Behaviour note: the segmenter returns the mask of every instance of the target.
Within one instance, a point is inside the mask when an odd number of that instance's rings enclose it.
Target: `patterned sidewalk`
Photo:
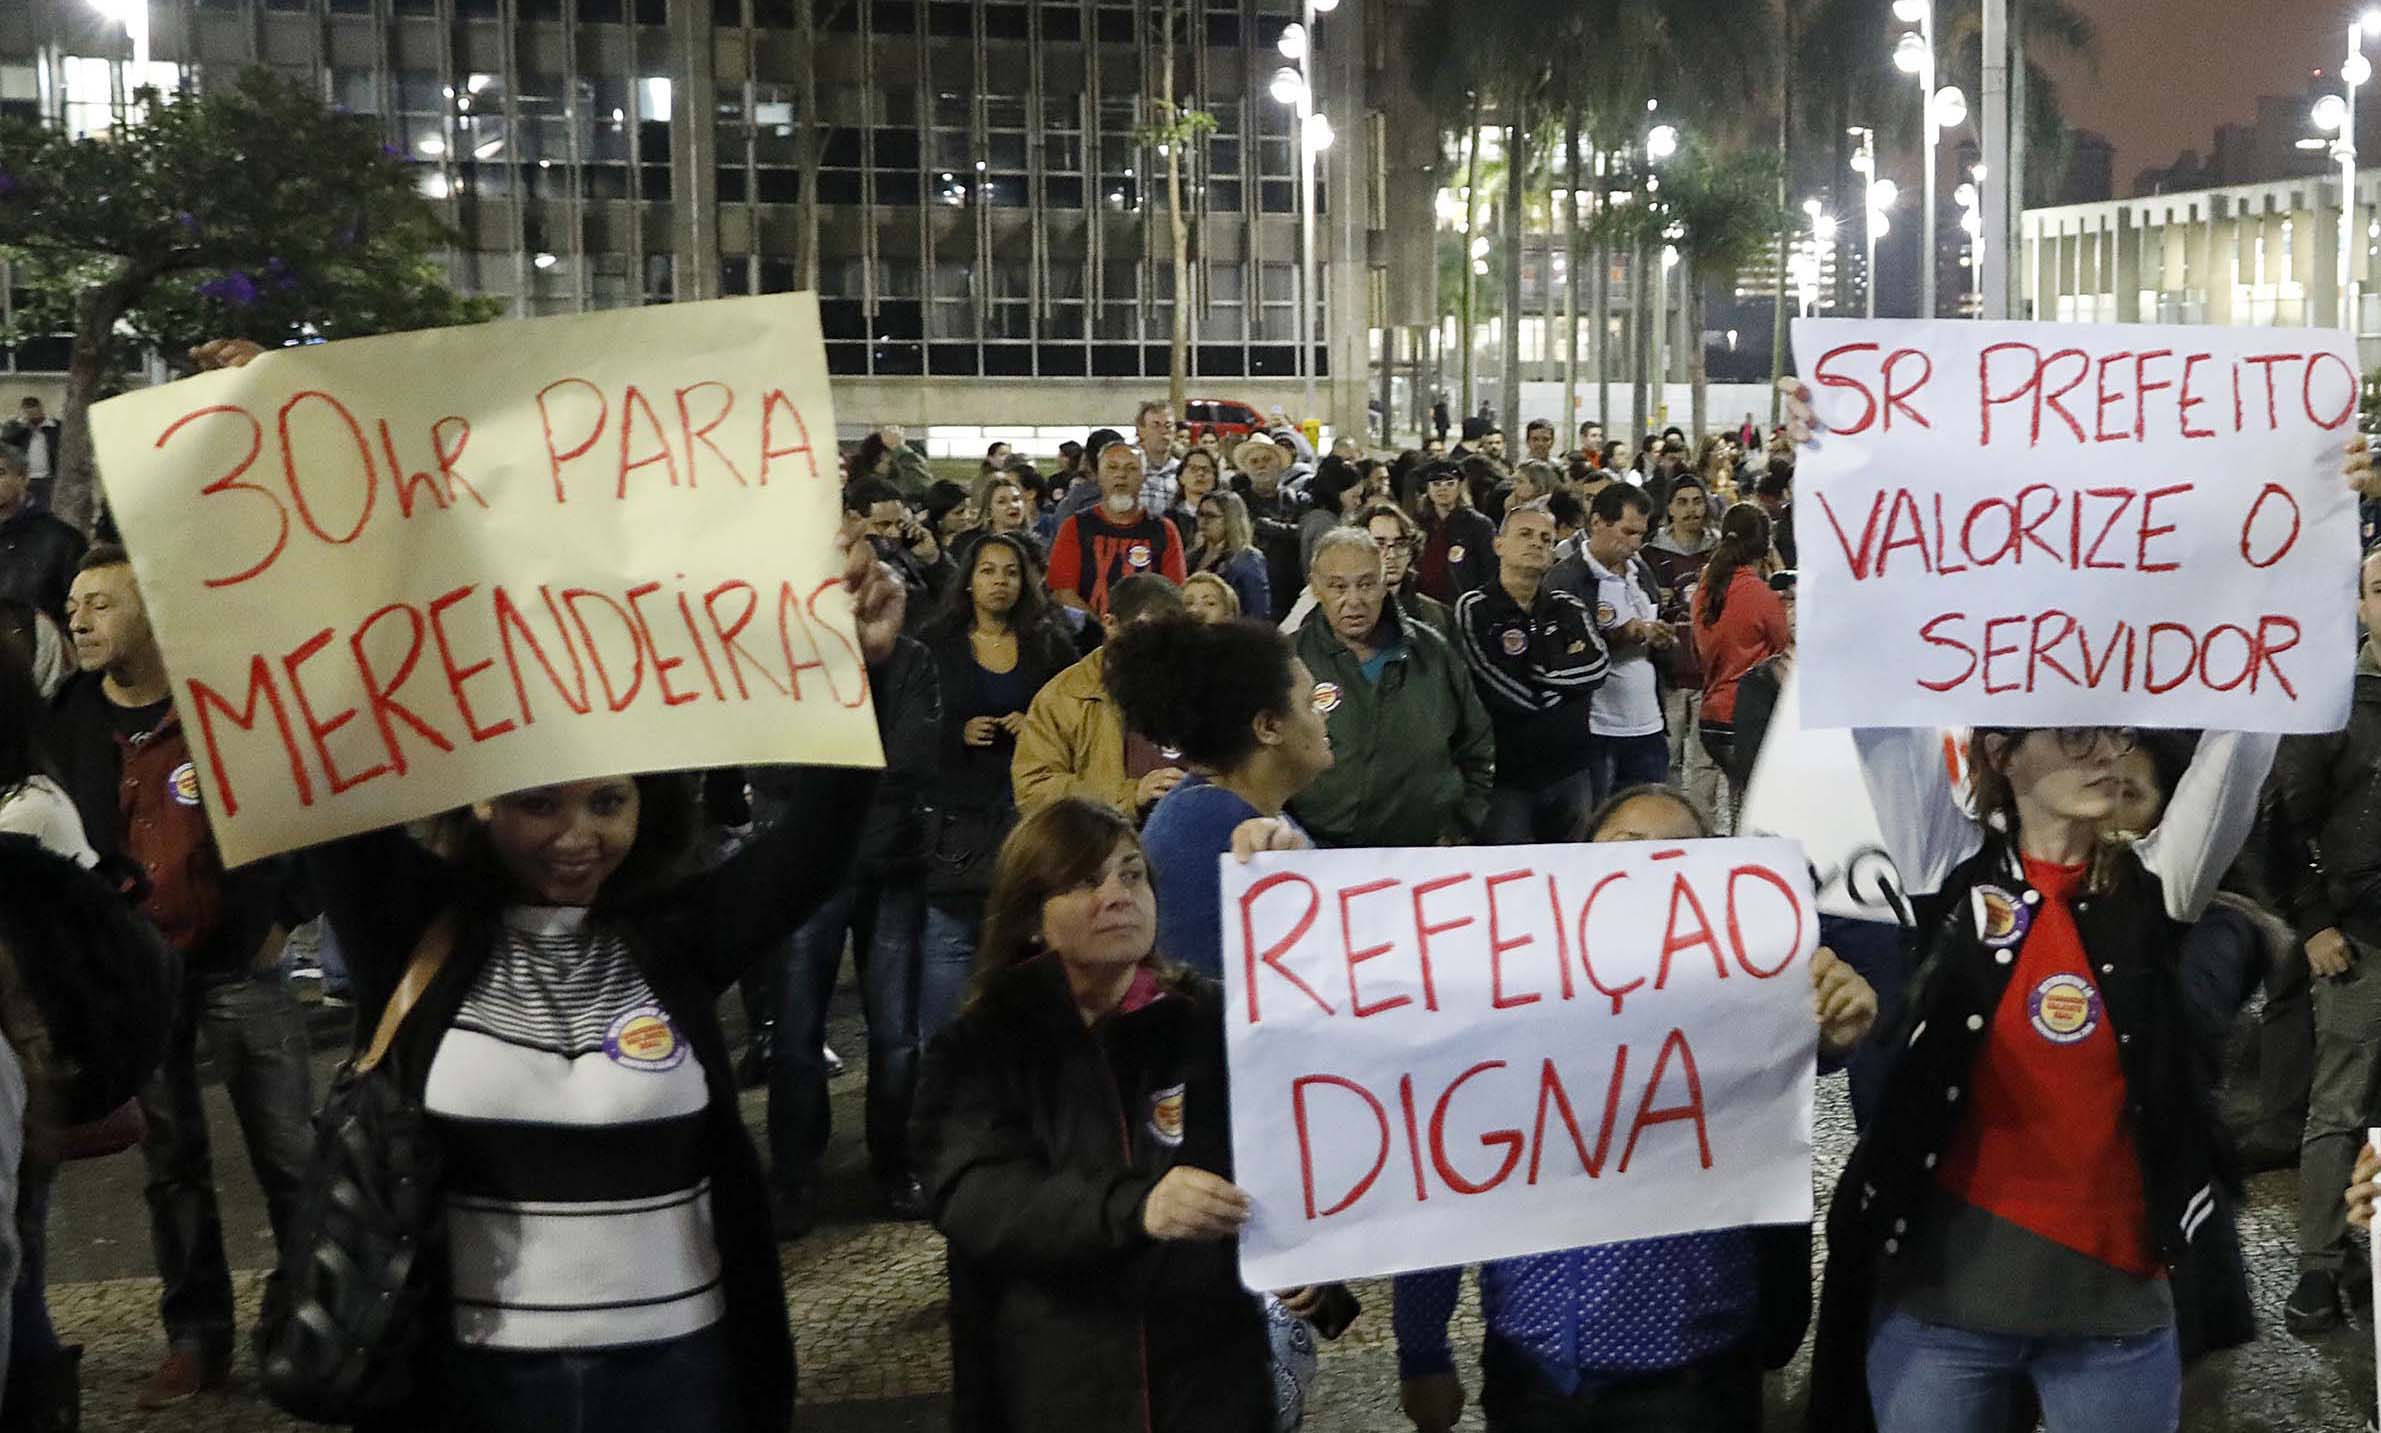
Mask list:
[[[946,1427],[949,1375],[941,1241],[928,1226],[878,1220],[866,1205],[868,1180],[857,1137],[864,1073],[854,1058],[854,1070],[833,1086],[838,1133],[827,1169],[829,1200],[820,1229],[780,1254],[801,1357],[801,1433],[924,1433]],[[232,1389],[156,1415],[134,1411],[131,1398],[161,1352],[154,1320],[155,1280],[136,1273],[148,1266],[136,1157],[70,1169],[59,1190],[52,1301],[63,1336],[85,1344],[85,1427],[107,1433],[255,1433],[308,1427],[277,1414],[257,1395],[244,1360]],[[2279,1308],[2294,1278],[2294,1175],[2284,1172],[2255,1179],[2241,1224],[2267,1337],[2195,1370],[2185,1397],[2188,1433],[2359,1433],[2371,1408],[2373,1332],[2367,1320],[2312,1342],[2282,1332]],[[1386,1284],[1359,1285],[1366,1312],[1343,1340],[1326,1348],[1306,1427],[1313,1433],[1397,1433],[1408,1426],[1398,1412]],[[262,1210],[218,1089],[208,1092],[228,1231],[244,1313],[253,1311],[265,1258]],[[1851,1142],[1840,1077],[1822,1082],[1819,1128],[1821,1197]],[[1771,1430],[1798,1429],[1802,1360],[1771,1380]],[[1454,1337],[1458,1349],[1477,1349],[1479,1329],[1469,1282]],[[849,1056],[864,1047],[858,1031],[838,1019],[833,1042]],[[763,1104],[753,1093],[744,1110],[758,1136]],[[1462,1427],[1481,1428],[1475,1408]]]

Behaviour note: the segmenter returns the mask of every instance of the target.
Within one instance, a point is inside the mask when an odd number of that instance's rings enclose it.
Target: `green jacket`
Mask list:
[[[1310,614],[1295,638],[1296,649],[1317,682],[1316,702],[1325,712],[1335,763],[1292,803],[1291,812],[1320,845],[1330,847],[1424,846],[1471,839],[1485,819],[1495,767],[1493,730],[1465,665],[1439,633],[1406,618],[1394,603],[1384,603],[1384,619],[1405,649],[1385,666],[1377,685],[1366,681],[1360,660],[1338,638],[1321,607]]]

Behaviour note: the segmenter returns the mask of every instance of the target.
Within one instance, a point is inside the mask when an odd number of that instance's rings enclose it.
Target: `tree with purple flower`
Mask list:
[[[71,333],[54,510],[88,531],[97,499],[87,413],[96,394],[156,351],[176,359],[200,342],[220,337],[247,338],[267,347],[477,321],[494,316],[496,304],[456,294],[434,256],[457,241],[438,208],[420,189],[418,168],[389,148],[379,119],[337,112],[306,87],[256,68],[229,86],[175,96],[142,91],[131,121],[106,135],[79,139],[29,120],[0,119],[0,250],[24,296],[0,342]]]

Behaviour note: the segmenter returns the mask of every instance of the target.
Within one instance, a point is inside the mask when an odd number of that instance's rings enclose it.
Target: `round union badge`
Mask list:
[[[1150,566],[1152,555],[1150,547],[1144,543],[1134,543],[1127,550],[1127,562],[1136,569],[1145,569]]]
[[[1318,682],[1313,690],[1312,699],[1314,708],[1317,712],[1326,715],[1333,713],[1342,702],[1342,690],[1338,684],[1330,682]]]
[[[1153,1138],[1170,1147],[1180,1147],[1184,1137],[1184,1108],[1185,1086],[1178,1085],[1156,1092],[1151,1098],[1148,1122],[1148,1128]]]
[[[1598,603],[1595,614],[1597,622],[1600,627],[1608,627],[1614,625],[1617,616],[1614,606],[1609,603]]]
[[[2028,1010],[2032,1026],[2041,1037],[2057,1045],[2073,1045],[2087,1038],[2098,1026],[2101,1010],[2100,994],[2087,980],[2070,973],[2059,973],[2046,978],[2037,985],[2029,997]]]
[[[1460,544],[1450,546],[1447,553],[1447,559],[1450,564],[1459,563],[1464,560],[1466,553],[1466,548]]]
[[[632,1010],[615,1019],[607,1029],[603,1047],[606,1055],[621,1067],[644,1072],[663,1072],[676,1068],[687,1059],[688,1048],[658,1006],[646,1005]]]
[[[2014,946],[2022,940],[2030,923],[2031,912],[2018,898],[2006,890],[1991,885],[1979,885],[1971,889],[1978,937],[1988,948],[2003,949]]]
[[[1528,648],[1528,634],[1520,628],[1507,628],[1502,635],[1501,642],[1504,652],[1510,656],[1521,656]]]
[[[189,807],[195,807],[201,804],[201,792],[193,763],[185,762],[173,770],[169,778],[170,793],[177,803]]]

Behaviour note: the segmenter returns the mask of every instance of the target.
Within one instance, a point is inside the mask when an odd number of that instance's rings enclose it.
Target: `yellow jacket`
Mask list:
[[[1017,741],[1012,770],[1014,797],[1020,815],[1069,795],[1109,803],[1130,817],[1137,811],[1136,782],[1126,776],[1123,722],[1104,686],[1103,651],[1095,651],[1050,680],[1032,701]]]

